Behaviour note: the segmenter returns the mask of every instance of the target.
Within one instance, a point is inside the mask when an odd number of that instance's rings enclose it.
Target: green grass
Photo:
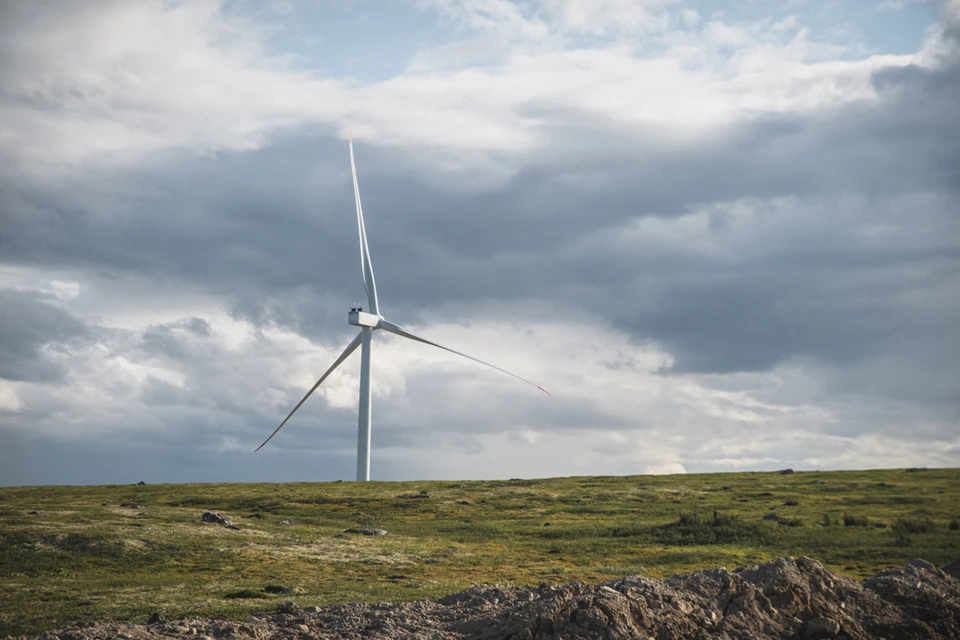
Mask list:
[[[960,469],[918,469],[847,472],[749,473],[670,476],[594,477],[504,481],[171,485],[0,488],[0,635],[33,633],[76,622],[95,619],[144,621],[154,610],[171,619],[182,616],[242,618],[287,600],[322,605],[354,601],[406,600],[438,597],[477,583],[524,585],[550,581],[603,581],[629,574],[659,577],[721,565],[731,568],[763,562],[782,555],[815,557],[836,572],[860,578],[919,556],[940,565],[960,554]],[[241,527],[239,531],[199,522],[204,510],[218,510]],[[354,527],[387,529],[390,535],[375,538],[342,532]],[[296,588],[294,595],[265,593],[267,584]],[[783,517],[781,523],[761,520],[771,510]]]

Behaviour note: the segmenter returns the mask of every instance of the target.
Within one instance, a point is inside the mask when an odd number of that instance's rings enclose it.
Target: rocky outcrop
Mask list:
[[[593,586],[581,583],[523,588],[477,586],[435,601],[300,608],[287,602],[274,613],[258,615],[241,622],[182,620],[144,625],[118,624],[90,624],[42,635],[37,638],[68,637],[81,640],[189,637],[316,638],[495,640],[599,639],[718,640],[773,638],[824,639],[954,639],[960,637],[960,581],[926,562],[912,562],[903,569],[885,571],[860,583],[834,574],[810,558],[781,558],[769,563],[732,572],[722,567],[657,581],[635,576]]]

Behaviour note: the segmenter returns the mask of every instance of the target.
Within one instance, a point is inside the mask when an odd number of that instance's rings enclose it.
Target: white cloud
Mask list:
[[[611,33],[656,30],[665,28],[668,22],[668,16],[663,9],[677,3],[678,0],[551,0],[546,3],[547,10],[558,15],[561,29],[570,31],[585,32],[600,35]]]
[[[666,462],[649,465],[645,468],[644,473],[656,475],[687,474],[686,468],[680,462]]]
[[[487,0],[462,4],[438,3],[441,13],[454,16],[472,31],[508,32],[510,45],[499,45],[496,64],[470,69],[431,66],[429,51],[418,55],[412,71],[381,82],[364,85],[293,69],[290,57],[267,55],[262,44],[267,32],[263,27],[224,11],[218,2],[77,4],[55,12],[10,11],[6,24],[8,60],[2,90],[7,99],[0,108],[0,131],[9,164],[36,178],[94,162],[117,166],[175,148],[199,153],[255,149],[268,144],[272,136],[295,127],[318,126],[345,134],[350,125],[365,143],[405,147],[416,157],[422,149],[436,150],[429,163],[503,171],[489,156],[496,153],[500,162],[549,145],[545,131],[561,113],[581,113],[597,127],[631,137],[654,125],[666,132],[705,132],[757,113],[823,109],[874,96],[869,77],[875,69],[915,62],[912,56],[876,56],[848,61],[849,46],[814,41],[805,29],[789,23],[727,24],[714,19],[700,29],[662,32],[655,49],[642,53],[630,42],[611,41],[573,48],[560,37],[565,29],[604,30],[611,24],[636,25],[670,2],[565,3],[538,11],[500,0]]]
[[[83,320],[90,330],[82,339],[46,344],[22,354],[54,362],[67,372],[64,383],[0,381],[3,430],[73,440],[123,437],[182,439],[219,454],[250,450],[263,439],[348,343],[352,329],[249,322],[230,313],[234,302],[209,267],[152,273],[127,246],[119,256],[88,262],[46,243],[45,208],[150,234],[142,203],[168,196],[155,174],[146,195],[125,182],[142,162],[174,151],[206,156],[213,167],[219,151],[256,151],[285,131],[354,132],[366,144],[398,147],[409,159],[399,170],[435,169],[460,175],[458,181],[415,175],[446,190],[503,185],[520,170],[539,172],[572,143],[589,147],[554,184],[600,195],[624,183],[616,152],[563,136],[572,129],[595,131],[622,142],[630,167],[653,163],[651,153],[710,151],[731,127],[776,114],[801,123],[818,122],[839,106],[875,104],[874,71],[920,64],[934,70],[952,46],[942,24],[917,55],[859,57],[857,44],[823,40],[795,17],[740,23],[661,2],[557,2],[540,5],[487,1],[429,4],[457,29],[453,41],[416,53],[403,73],[378,83],[326,78],[265,50],[267,30],[214,2],[78,4],[50,13],[11,9],[6,24],[0,126],[4,178],[41,185],[23,209],[38,220],[34,245],[49,253],[19,259],[77,266],[0,267],[0,286],[46,293],[31,304],[55,306]],[[457,299],[457,313],[432,312],[417,332],[526,376],[554,393],[551,398],[459,357],[378,333],[374,348],[374,460],[393,464],[404,477],[498,477],[603,473],[680,473],[699,469],[955,465],[959,455],[949,369],[935,364],[950,357],[950,344],[902,339],[906,329],[949,338],[958,284],[949,278],[956,225],[954,195],[926,181],[895,192],[860,193],[854,158],[834,189],[813,195],[741,185],[705,203],[685,192],[669,201],[677,216],[629,201],[613,219],[575,221],[583,232],[570,234],[520,256],[489,256],[512,274],[565,269],[556,286],[626,300],[630,313],[618,315],[553,306],[516,312],[495,300]],[[777,286],[769,320],[800,318],[773,338],[790,343],[807,319],[819,327],[818,341],[741,372],[702,374],[677,372],[683,349],[635,337],[683,284],[714,281],[734,287]],[[358,384],[356,355],[322,387],[267,451],[317,451],[352,459]],[[337,296],[279,278],[288,284],[265,296],[262,281],[245,291],[267,311],[298,299],[323,308]],[[286,255],[269,256],[238,233],[217,250],[224,264],[251,262],[257,271],[282,273]],[[880,353],[829,356],[884,319],[905,308],[917,311],[919,329],[879,326]],[[193,192],[178,223],[209,224],[215,206]],[[865,301],[852,329],[832,342],[838,303]],[[789,165],[786,159],[812,152],[802,148],[764,148],[755,161]],[[867,261],[868,267],[817,273],[830,261]],[[305,200],[317,202],[316,184],[338,180],[314,170]],[[128,171],[110,187],[93,167]],[[184,227],[164,240],[171,246],[191,234]],[[183,259],[177,249],[150,264]],[[732,348],[749,348],[749,329]],[[893,182],[895,170],[870,180]],[[912,374],[892,376],[906,361]],[[789,262],[783,273],[762,271]]]

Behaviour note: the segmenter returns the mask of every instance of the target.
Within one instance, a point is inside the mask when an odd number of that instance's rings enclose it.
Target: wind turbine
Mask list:
[[[270,441],[332,372],[361,345],[361,372],[360,377],[357,464],[357,481],[368,481],[370,476],[371,414],[371,389],[370,385],[371,365],[371,342],[373,331],[380,329],[419,342],[437,347],[495,369],[535,387],[546,394],[551,395],[543,388],[518,375],[484,361],[418,336],[406,329],[385,319],[380,313],[374,276],[366,235],[355,165],[351,131],[349,147],[358,224],[362,274],[370,312],[363,311],[362,307],[351,308],[348,317],[348,324],[361,327],[360,332],[273,432],[255,451],[258,451]]]

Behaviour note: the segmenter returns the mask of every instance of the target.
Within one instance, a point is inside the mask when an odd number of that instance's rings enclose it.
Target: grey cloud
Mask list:
[[[677,358],[669,375],[766,371],[785,363],[799,363],[820,375],[819,389],[788,390],[782,400],[858,407],[845,423],[852,432],[896,427],[868,424],[895,401],[901,418],[956,420],[960,372],[960,331],[951,319],[960,315],[960,146],[960,66],[956,48],[945,53],[939,68],[884,69],[873,76],[878,100],[810,114],[756,115],[693,145],[677,145],[651,130],[642,135],[619,135],[620,124],[598,122],[596,115],[530,105],[525,115],[543,122],[536,153],[502,160],[517,173],[496,188],[459,188],[456,174],[426,178],[424,152],[357,145],[357,161],[373,260],[384,313],[400,324],[497,316],[526,321],[559,309],[625,331],[637,344],[653,340]],[[5,264],[73,271],[105,277],[134,274],[148,281],[191,284],[223,300],[229,314],[260,327],[280,325],[327,344],[345,331],[345,309],[363,298],[345,142],[313,129],[284,133],[256,152],[197,157],[172,152],[134,169],[90,170],[47,183],[0,175],[0,255]],[[196,446],[212,446],[225,434],[253,440],[266,435],[301,390],[275,388],[270,400],[250,401],[265,391],[237,373],[207,321],[189,317],[130,337],[131,353],[145,362],[173,363],[188,376],[184,388],[151,377],[137,400],[155,411],[149,419],[172,424]],[[377,447],[413,446],[433,432],[422,429],[425,416],[465,438],[463,448],[478,446],[472,436],[539,421],[562,429],[648,427],[642,416],[597,424],[596,406],[560,400],[546,407],[518,394],[489,403],[480,398],[438,398],[426,409],[391,400],[375,405]],[[64,369],[43,357],[43,346],[83,338],[89,329],[36,294],[4,291],[0,296],[0,376],[15,380],[62,381]],[[327,451],[322,460],[347,478],[353,461],[328,452],[354,447],[355,412],[330,409],[318,396],[286,430],[297,431],[296,448]],[[676,220],[697,209],[710,210],[709,240],[715,253],[677,240],[617,242],[635,221]],[[741,201],[758,202],[756,231],[744,230],[719,205]],[[456,381],[413,375],[407,382],[410,397],[430,398]],[[292,455],[295,447],[280,440],[275,446]],[[947,24],[946,41],[956,37],[956,24]]]
[[[41,293],[8,289],[0,289],[0,377],[8,380],[56,383],[64,382],[66,370],[61,363],[51,360],[43,351],[45,347],[53,349],[67,349],[72,342],[90,335],[87,326],[67,312],[49,303]]]

